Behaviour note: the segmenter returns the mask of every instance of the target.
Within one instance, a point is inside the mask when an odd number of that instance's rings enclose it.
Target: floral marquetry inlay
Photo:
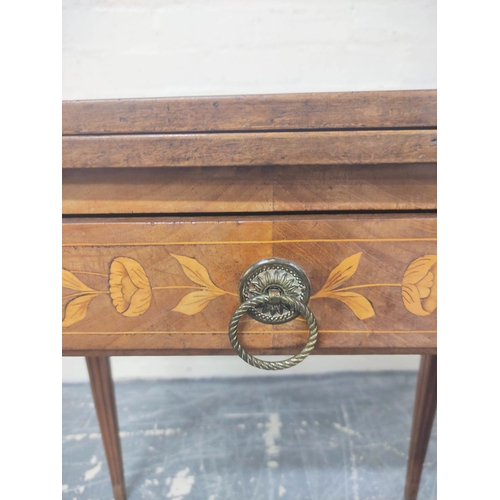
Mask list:
[[[229,294],[237,295],[221,289],[214,284],[211,279],[206,268],[193,258],[179,255],[171,254],[181,265],[184,272],[189,279],[194,283],[200,285],[198,291],[191,292],[186,295],[172,311],[189,315],[193,315],[202,311],[212,300],[221,295]]]
[[[109,291],[113,304],[118,312],[124,316],[129,317],[133,317],[138,316],[146,312],[150,305],[152,296],[152,291],[149,280],[144,270],[140,264],[133,259],[125,257],[120,257],[113,260],[110,267],[109,282]]]
[[[437,255],[426,255],[412,262],[408,267],[403,277],[402,288],[402,295],[405,306],[412,313],[419,316],[425,316],[430,314],[436,310],[437,306]]]
[[[110,262],[109,274],[62,269],[62,287],[68,289],[72,292],[64,296],[62,327],[68,327],[85,318],[90,303],[99,296],[108,296],[116,311],[124,317],[135,317],[145,314],[150,307],[154,291],[160,290],[183,289],[190,290],[171,311],[190,316],[200,313],[216,298],[223,295],[237,296],[236,293],[224,290],[214,283],[206,267],[193,258],[175,254],[170,254],[180,265],[184,273],[194,285],[179,285],[152,286],[146,271],[139,262],[129,257],[116,257]],[[418,258],[409,264],[400,283],[376,283],[348,286],[343,286],[357,271],[363,252],[359,252],[346,258],[332,270],[321,289],[313,295],[311,299],[331,299],[339,301],[351,310],[359,320],[366,320],[376,315],[373,305],[364,295],[354,290],[366,288],[385,287],[397,287],[401,289],[401,295],[404,306],[410,313],[419,316],[427,316],[437,309],[437,255],[425,255]],[[95,275],[103,278],[103,287],[107,280],[108,289],[101,290],[90,287],[80,280],[76,275]]]
[[[335,268],[331,272],[328,278],[322,288],[312,298],[320,298],[324,297],[339,300],[349,307],[356,316],[361,320],[368,319],[376,314],[371,303],[361,294],[349,291],[357,287],[341,288],[337,288],[356,273],[362,253],[360,252],[347,258],[343,261]]]

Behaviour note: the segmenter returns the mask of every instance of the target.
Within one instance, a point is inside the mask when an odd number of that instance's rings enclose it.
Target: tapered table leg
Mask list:
[[[114,496],[114,500],[126,500],[122,458],[115,399],[113,382],[111,373],[109,357],[99,356],[87,356],[86,360],[94,402],[101,433],[111,479]]]
[[[421,358],[420,368],[418,377],[410,444],[405,491],[405,500],[416,500],[424,462],[435,416],[437,403],[437,356],[429,355],[423,355]]]

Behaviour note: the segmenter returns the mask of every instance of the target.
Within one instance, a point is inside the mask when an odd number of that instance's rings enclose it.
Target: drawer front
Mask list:
[[[240,302],[237,295],[240,277],[254,262],[271,257],[287,259],[299,265],[306,273],[311,283],[310,308],[317,319],[319,335],[315,353],[434,353],[436,349],[436,289],[437,285],[436,220],[434,215],[358,215],[320,216],[192,218],[106,219],[66,219],[63,225],[63,352],[69,356],[91,351],[113,354],[233,354],[227,335],[229,320]],[[240,323],[240,342],[252,353],[296,353],[308,340],[306,323],[299,319],[280,325],[265,325],[245,316]]]

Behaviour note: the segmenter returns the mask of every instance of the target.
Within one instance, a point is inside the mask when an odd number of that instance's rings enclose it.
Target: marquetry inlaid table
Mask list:
[[[422,354],[409,455],[405,499],[415,500],[436,407],[436,318],[437,268],[436,241],[436,91],[367,92],[63,102],[63,355],[86,357],[94,399],[116,500],[125,499],[124,478],[109,355],[237,355],[257,369],[286,370],[301,362],[315,363],[314,354]],[[289,354],[287,361],[263,361],[262,354]]]

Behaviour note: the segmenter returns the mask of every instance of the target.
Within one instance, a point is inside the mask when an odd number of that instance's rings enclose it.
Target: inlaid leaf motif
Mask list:
[[[362,252],[360,252],[345,259],[336,267],[332,270],[328,278],[322,288],[314,297],[329,297],[332,291],[352,276],[356,271],[358,267]]]
[[[66,269],[62,269],[62,286],[69,289],[84,292],[91,292],[96,291],[86,285],[81,281],[72,273]]]
[[[337,291],[330,296],[342,302],[348,306],[357,317],[358,319],[363,320],[370,318],[376,315],[373,307],[370,301],[363,296],[357,293],[348,291]]]
[[[89,304],[97,295],[95,294],[86,294],[77,297],[68,302],[64,310],[62,325],[64,327],[68,327],[81,320],[85,317]]]
[[[193,282],[199,285],[215,290],[220,290],[212,281],[210,277],[206,268],[193,258],[188,257],[174,254],[169,254],[173,257],[180,263],[184,272],[189,279]]]
[[[172,311],[181,313],[187,315],[194,315],[200,312],[214,299],[224,293],[216,290],[208,289],[191,292],[184,296],[176,307]]]
[[[152,296],[152,292],[149,280],[142,266],[136,260],[126,257],[118,257],[113,260],[110,267],[109,282],[110,295],[114,306],[119,313],[127,317],[135,317],[144,314],[148,309],[151,303]]]

